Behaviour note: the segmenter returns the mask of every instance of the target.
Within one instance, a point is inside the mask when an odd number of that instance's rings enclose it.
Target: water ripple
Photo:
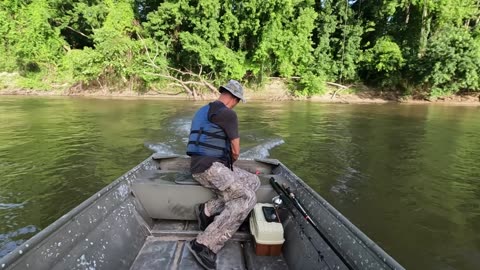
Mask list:
[[[10,209],[19,208],[23,208],[25,203],[25,202],[21,203],[0,203],[0,210]]]
[[[13,250],[19,246],[35,233],[40,230],[32,224],[27,226],[23,227],[11,232],[0,234],[0,258],[6,255]]]

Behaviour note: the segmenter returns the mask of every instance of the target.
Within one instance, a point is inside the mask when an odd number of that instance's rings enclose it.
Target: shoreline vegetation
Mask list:
[[[477,102],[480,91],[480,0],[395,0],[373,1],[250,0],[240,1],[212,0],[78,0],[0,1],[0,94],[111,96],[183,96],[197,101],[216,94],[217,86],[235,78],[244,85],[253,99],[296,100],[314,100],[326,102]]]
[[[442,104],[455,105],[480,106],[480,93],[474,93],[459,95],[452,95],[444,97],[431,99],[421,96],[417,97],[405,96],[398,92],[373,90],[365,86],[352,86],[348,88],[327,87],[327,91],[323,94],[312,95],[308,97],[299,97],[292,94],[283,80],[278,78],[271,78],[269,82],[260,89],[253,89],[246,87],[245,94],[249,101],[309,101],[325,103],[370,104],[395,103],[422,104]],[[195,99],[191,96],[183,92],[179,92],[174,89],[166,89],[141,93],[136,91],[124,90],[111,91],[98,88],[92,88],[82,91],[72,91],[71,89],[39,90],[27,89],[7,88],[0,91],[0,96],[54,96],[77,97],[127,99],[166,99],[189,100],[210,100],[218,97],[213,93],[201,94]]]

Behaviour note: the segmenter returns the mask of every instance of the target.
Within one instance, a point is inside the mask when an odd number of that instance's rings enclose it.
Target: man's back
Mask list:
[[[233,139],[239,138],[238,127],[238,119],[236,113],[232,110],[225,106],[222,102],[218,101],[214,101],[206,106],[209,106],[208,115],[208,119],[213,123],[219,126],[224,131],[228,138],[228,142]],[[229,166],[228,159],[215,157],[204,156],[196,155],[191,156],[191,170],[192,174],[201,173],[208,169],[214,162],[218,162],[222,163],[226,166]]]

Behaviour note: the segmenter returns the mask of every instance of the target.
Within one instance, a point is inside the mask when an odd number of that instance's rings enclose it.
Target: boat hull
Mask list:
[[[165,156],[153,155],[144,161],[27,241],[14,251],[0,260],[0,269],[116,269],[200,269],[186,247],[186,241],[195,238],[199,232],[193,210],[194,204],[206,201],[214,195],[194,181],[189,173],[189,158],[182,156]],[[284,165],[276,160],[239,160],[236,165],[250,172],[259,174],[262,184],[257,194],[258,202],[269,202],[276,194],[267,181],[271,177],[291,187],[323,234],[329,241],[325,241],[305,220],[295,209],[280,208],[279,213],[285,233],[281,256],[256,256],[254,252],[254,242],[248,230],[241,227],[218,256],[218,269],[229,269],[233,265],[239,269],[404,269],[399,264]]]

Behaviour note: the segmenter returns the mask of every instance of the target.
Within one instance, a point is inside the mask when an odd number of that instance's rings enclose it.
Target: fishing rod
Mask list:
[[[281,185],[276,181],[274,177],[270,177],[270,183],[274,189],[280,196],[281,198],[285,198],[294,205],[296,209],[300,212],[305,219],[315,230],[340,259],[345,265],[349,270],[355,269],[351,265],[339,252],[320,230],[317,225],[312,219],[305,209],[288,186],[284,185],[286,184]]]

